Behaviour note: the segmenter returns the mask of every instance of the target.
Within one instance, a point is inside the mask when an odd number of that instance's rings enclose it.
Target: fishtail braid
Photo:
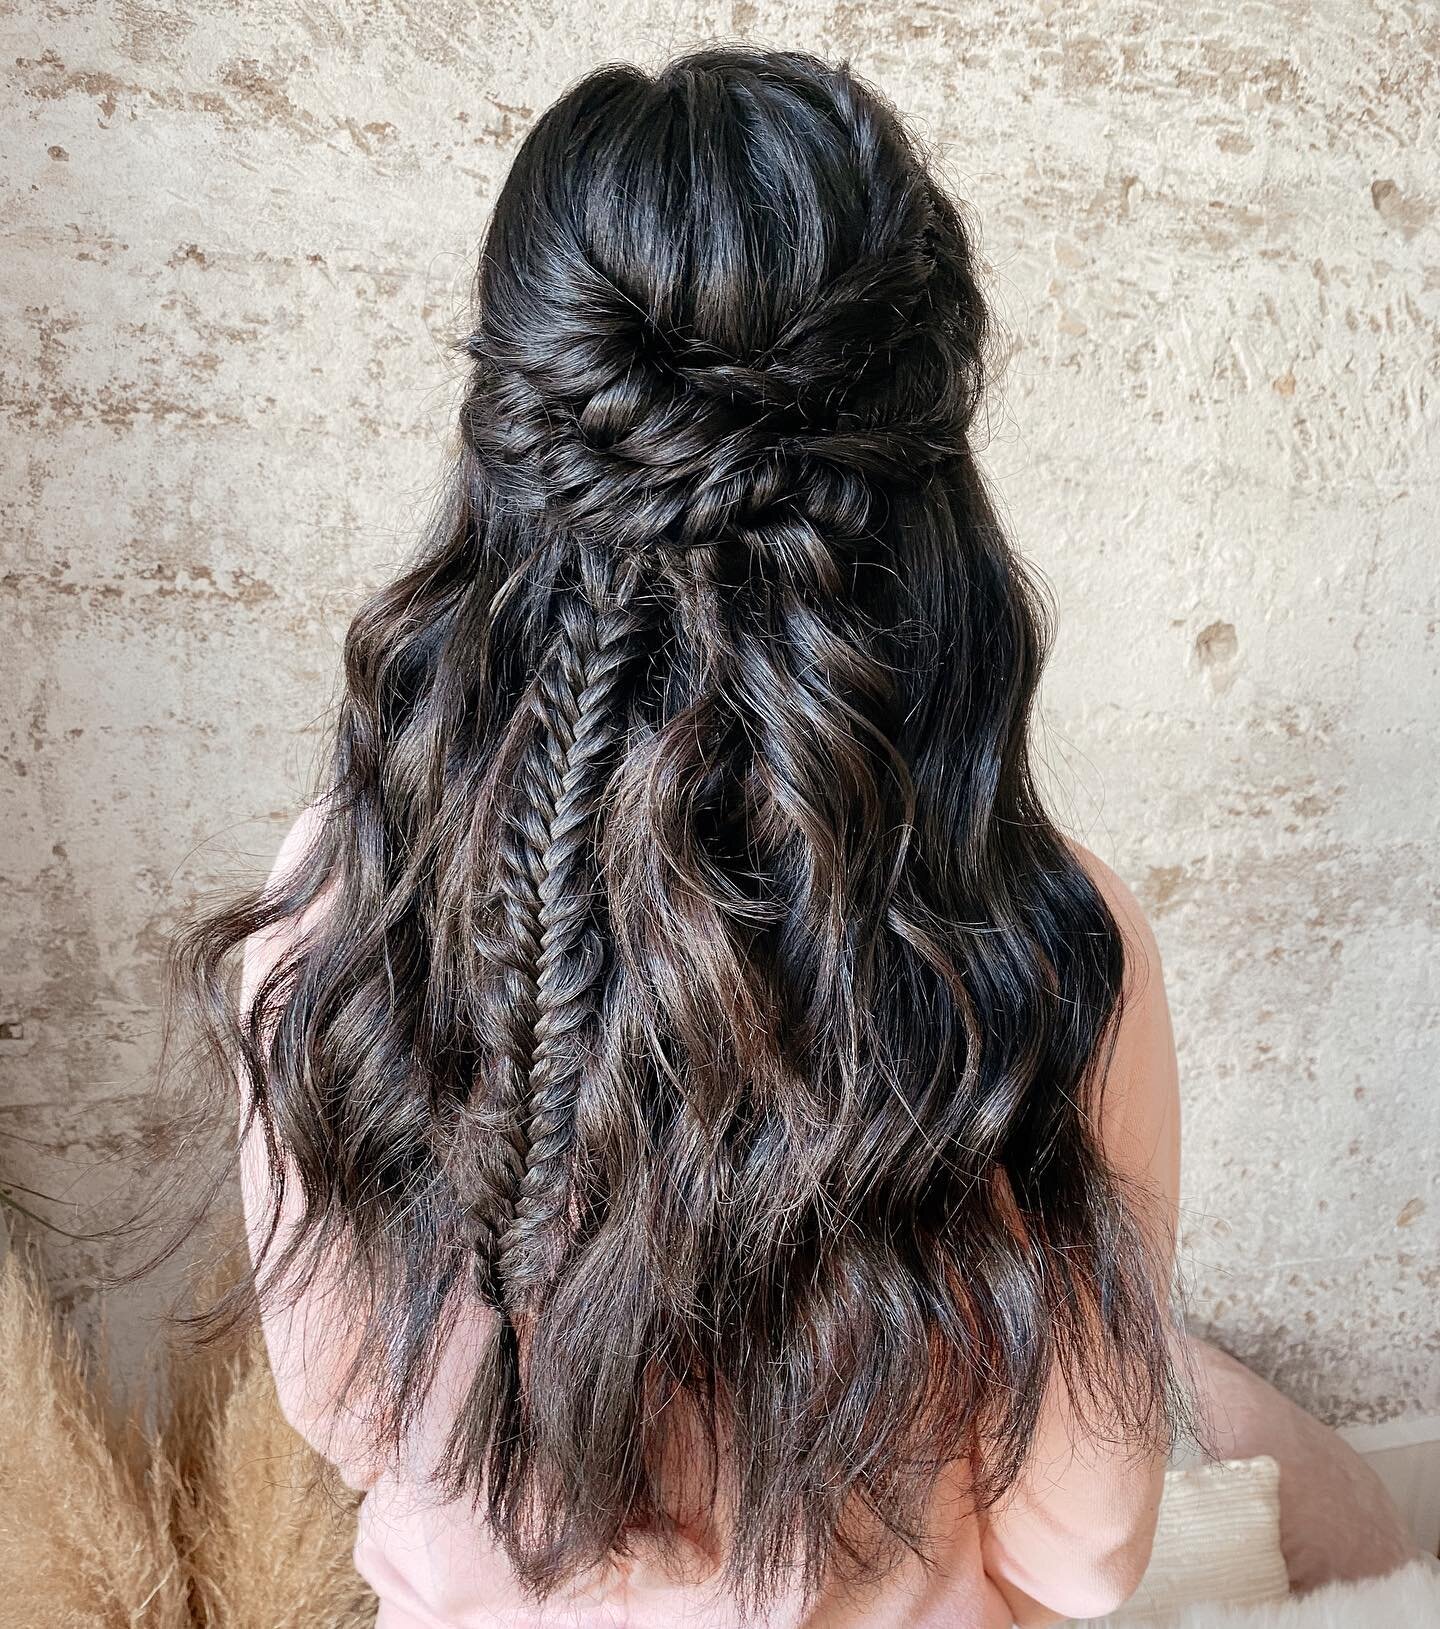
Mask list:
[[[508,947],[505,1039],[500,1062],[499,1098],[505,1113],[502,1178],[492,1213],[480,1219],[477,1246],[488,1296],[508,1315],[516,1313],[552,1270],[564,1245],[556,1236],[569,1207],[568,1159],[573,1143],[576,1094],[585,1065],[585,1033],[595,1015],[595,997],[604,965],[603,941],[594,921],[594,852],[601,797],[613,764],[625,675],[637,651],[645,614],[637,592],[638,562],[625,559],[612,572],[588,557],[585,590],[560,601],[554,636],[527,698],[526,717],[533,736],[517,782],[517,817],[506,823],[497,863]]]

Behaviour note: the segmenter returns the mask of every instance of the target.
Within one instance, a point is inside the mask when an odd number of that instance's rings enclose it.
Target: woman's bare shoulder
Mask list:
[[[250,934],[242,947],[243,973],[242,990],[247,1001],[269,971],[316,921],[327,905],[328,886],[299,914],[284,917]],[[321,803],[317,801],[305,804],[285,832],[264,885],[271,894],[281,892],[319,835],[326,814]]]
[[[1127,968],[1136,991],[1142,990],[1152,971],[1161,971],[1161,952],[1153,927],[1148,916],[1132,888],[1113,867],[1078,840],[1062,833],[1065,843],[1100,893],[1120,929],[1125,942]]]
[[[314,843],[323,825],[325,812],[319,799],[304,804],[287,829],[275,857],[268,880],[271,887],[284,879]]]

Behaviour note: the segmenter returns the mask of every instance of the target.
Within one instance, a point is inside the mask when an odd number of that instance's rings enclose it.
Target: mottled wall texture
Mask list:
[[[499,181],[535,113],[588,66],[619,55],[653,65],[686,43],[740,36],[846,57],[894,97],[977,215],[1005,345],[985,454],[1016,535],[1053,584],[1061,626],[1046,693],[1045,753],[1062,814],[1129,879],[1151,913],[1167,961],[1185,1091],[1185,1267],[1195,1321],[1332,1423],[1440,1413],[1437,1139],[1437,392],[1440,33],[1433,7],[1387,0],[1201,6],[905,0],[567,5],[560,0],[53,4],[3,6],[3,718],[4,965],[0,993],[0,1175],[18,1200],[83,1233],[95,1201],[125,1193],[124,1136],[149,1109],[163,933],[196,889],[267,862],[307,785],[347,617],[408,547],[440,472],[459,377],[444,347],[462,323],[474,250]],[[42,1232],[44,1256],[63,1297],[94,1335],[96,1246]],[[153,1319],[156,1292],[129,1290],[103,1307],[118,1351],[133,1353]]]

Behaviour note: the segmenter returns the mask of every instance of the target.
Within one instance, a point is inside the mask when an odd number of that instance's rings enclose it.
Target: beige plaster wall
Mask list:
[[[1184,1072],[1186,1266],[1197,1321],[1333,1423],[1439,1412],[1437,1134],[1436,478],[1440,40],[1433,9],[1392,0],[1229,5],[960,3],[620,4],[306,3],[22,4],[0,7],[3,396],[3,970],[0,985],[0,1176],[32,1207],[83,1232],[88,1201],[125,1192],[121,1136],[141,1115],[156,1042],[158,949],[173,912],[203,882],[269,858],[300,793],[348,614],[406,547],[440,466],[455,378],[445,362],[489,200],[534,112],[601,57],[648,61],[708,35],[747,35],[848,57],[896,97],[977,212],[1011,354],[987,455],[1017,535],[1052,579],[1063,617],[1047,695],[1055,791],[1076,829],[1120,867],[1151,911],[1167,962]],[[94,1330],[93,1246],[48,1233],[45,1259],[68,1305]],[[112,1298],[106,1318],[132,1356],[153,1314],[154,1290]]]

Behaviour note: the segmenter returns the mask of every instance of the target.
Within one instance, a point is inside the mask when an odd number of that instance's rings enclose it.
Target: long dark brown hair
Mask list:
[[[1166,1445],[1178,1407],[1166,1302],[1137,1213],[1096,1137],[1094,1107],[1121,1009],[1125,951],[1117,920],[1036,794],[1026,743],[1050,622],[1044,598],[999,525],[971,444],[990,338],[971,233],[892,107],[852,72],[803,54],[714,46],[649,73],[607,64],[540,116],[516,154],[481,249],[458,445],[435,526],[414,564],[359,611],[347,636],[343,695],[310,841],[289,875],[187,925],[175,940],[174,979],[208,1033],[217,1081],[237,1064],[270,1154],[276,1210],[286,1183],[301,1200],[301,1226],[261,1272],[262,1293],[292,1292],[322,1259],[349,1275],[362,1332],[351,1380],[377,1400],[376,1433],[397,1445],[414,1422],[459,1309],[481,1307],[490,1327],[439,1471],[448,1495],[471,1494],[537,1597],[673,1520],[670,1452],[682,1438],[703,1455],[735,1593],[757,1605],[795,1577],[814,1590],[834,1567],[882,1570],[904,1545],[924,1554],[927,1505],[943,1467],[969,1457],[977,1510],[1001,1496],[1020,1472],[1053,1373],[1113,1436]],[[317,905],[326,903],[239,1012],[233,958],[247,936]]]

